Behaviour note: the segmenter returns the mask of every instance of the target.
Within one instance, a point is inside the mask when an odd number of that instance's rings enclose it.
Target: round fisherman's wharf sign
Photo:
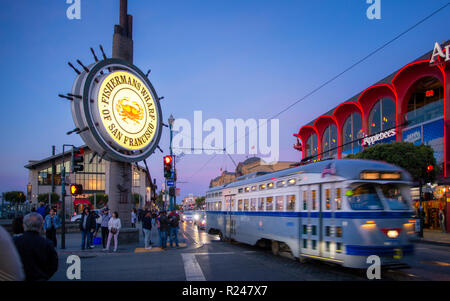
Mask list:
[[[107,59],[90,66],[89,71],[79,74],[74,84],[73,93],[75,97],[72,103],[72,112],[75,123],[81,131],[80,135],[89,147],[99,154],[102,158],[127,162],[134,162],[142,160],[151,155],[159,142],[162,129],[162,117],[159,100],[153,87],[145,75],[135,66],[119,59]]]
[[[101,121],[103,126],[113,141],[122,147],[131,150],[138,150],[146,147],[152,140],[155,134],[158,119],[156,113],[155,102],[145,84],[138,78],[132,74],[122,71],[118,71],[110,74],[104,78],[99,90],[98,97],[98,109]]]

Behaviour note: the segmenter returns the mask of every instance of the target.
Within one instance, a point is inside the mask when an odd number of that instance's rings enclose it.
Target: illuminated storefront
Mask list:
[[[400,69],[324,114],[299,129],[298,133],[294,134],[301,142],[295,145],[295,149],[302,151],[302,160],[313,160],[332,158],[340,159],[378,143],[389,143],[395,141],[411,142],[417,145],[424,144],[429,145],[433,148],[436,161],[442,173],[438,176],[437,186],[433,190],[433,200],[429,201],[426,206],[430,207],[429,227],[436,228],[436,223],[432,216],[436,216],[436,210],[443,209],[449,211],[450,195],[446,196],[450,187],[449,161],[450,133],[448,127],[450,120],[450,56],[449,52],[450,41],[446,41],[443,45],[435,44],[433,50]],[[413,198],[418,198],[418,193],[413,193]]]
[[[84,146],[84,163],[83,161],[84,171],[69,175],[66,171],[70,171],[70,166],[71,154],[69,150],[64,157],[64,161],[66,172],[66,193],[68,192],[70,183],[82,184],[84,193],[76,198],[84,199],[97,194],[105,194],[107,183],[106,184],[107,172],[107,161],[99,159],[99,156],[93,156],[93,152],[86,146]],[[39,194],[47,194],[53,191],[61,196],[61,179],[62,157],[61,153],[53,156],[37,161],[31,161],[25,166],[29,171],[29,183],[27,187],[28,195],[28,199],[37,206]],[[140,195],[141,205],[150,200],[151,189],[147,179],[146,171],[143,168],[132,165],[132,193],[136,193]],[[73,202],[75,198],[70,196],[66,198],[66,208],[73,208]]]

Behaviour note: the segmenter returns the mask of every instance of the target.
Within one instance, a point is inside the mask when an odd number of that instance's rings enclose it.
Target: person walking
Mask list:
[[[173,248],[173,243],[175,242],[176,247],[179,247],[177,234],[178,236],[179,222],[180,218],[178,214],[177,214],[175,210],[172,210],[169,215],[169,227],[170,225],[169,231],[169,235],[170,247]]]
[[[117,252],[118,242],[118,237],[121,226],[121,222],[117,212],[115,211],[112,215],[112,216],[108,223],[108,227],[109,231],[107,243],[106,250],[109,251],[110,243],[113,236],[114,238],[114,252]]]
[[[151,213],[148,211],[146,211],[144,216],[142,220],[142,228],[144,232],[144,235],[145,249],[152,249],[151,242],[151,238],[152,220]]]
[[[92,239],[92,235],[95,229],[96,221],[95,222],[95,217],[90,211],[89,207],[85,207],[82,214],[80,221],[79,227],[82,235],[81,240],[82,238],[81,245],[81,249],[84,250],[87,248],[92,250],[91,243]]]
[[[108,230],[109,225],[109,221],[111,217],[111,215],[109,210],[106,206],[106,208],[104,208],[101,214],[102,214],[101,231],[102,238],[102,242],[103,250],[106,250],[106,245],[109,232],[109,228]]]
[[[55,248],[57,248],[57,246],[56,229],[60,227],[61,226],[61,222],[59,218],[55,213],[55,209],[51,208],[49,214],[45,216],[44,223],[44,227],[43,227],[45,231],[47,239],[51,240],[53,243]]]
[[[445,220],[445,215],[443,210],[441,208],[439,211],[439,219],[441,230],[444,233],[446,233]]]
[[[38,213],[33,212],[24,216],[23,224],[25,230],[24,234],[13,239],[22,262],[25,274],[25,280],[30,281],[38,281],[47,280],[58,270],[58,256],[52,242],[40,235],[43,225],[43,217]]]
[[[165,210],[164,210],[160,212],[159,220],[160,228],[160,244],[162,249],[166,249],[167,247],[167,240],[169,229],[170,231],[169,221]]]
[[[136,228],[136,218],[137,220],[136,210],[137,209],[133,208],[131,214],[131,224],[132,228]]]
[[[44,219],[46,215],[46,208],[43,202],[40,202],[40,206],[37,208],[36,212],[40,214],[41,214],[42,218]]]

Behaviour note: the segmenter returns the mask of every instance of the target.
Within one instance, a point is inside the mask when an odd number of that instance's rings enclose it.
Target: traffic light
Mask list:
[[[71,168],[71,172],[76,172],[83,171],[84,169],[84,167],[82,163],[84,162],[84,149],[82,148],[73,147],[72,150],[72,157]]]
[[[167,178],[171,178],[172,176],[172,161],[173,161],[172,157],[168,155],[164,157],[164,177]]]
[[[71,184],[70,187],[70,191],[71,195],[78,195],[83,193],[83,188],[81,184]]]
[[[428,166],[427,164],[426,173],[426,182],[431,182],[432,177],[432,173],[434,169],[434,166],[430,164]]]

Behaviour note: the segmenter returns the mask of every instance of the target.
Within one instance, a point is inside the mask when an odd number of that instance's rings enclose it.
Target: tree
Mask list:
[[[39,202],[48,203],[49,195],[48,193],[42,193],[37,195],[39,196],[37,197],[38,201]],[[59,202],[60,201],[60,197],[58,193],[52,192],[50,197],[51,201],[51,204],[55,204]]]
[[[421,179],[429,182],[433,182],[439,172],[434,155],[434,151],[431,146],[422,144],[418,146],[411,143],[401,142],[396,142],[388,144],[377,144],[367,148],[362,152],[348,156],[345,158],[354,159],[366,159],[384,161],[401,167],[410,173],[413,179],[417,181]],[[432,172],[427,173],[427,166],[432,164],[433,168]]]
[[[25,202],[26,198],[25,194],[23,192],[19,191],[8,191],[10,192],[6,192],[2,193],[2,196],[3,200],[4,200],[11,203],[21,203]]]
[[[164,194],[161,190],[157,195],[155,203],[158,208],[163,209],[164,207]]]
[[[205,204],[205,197],[197,197],[195,201],[196,207],[198,209],[203,209],[203,207]]]
[[[102,208],[106,206],[108,202],[108,195],[103,193],[98,193],[97,192],[95,201],[94,203],[94,195],[89,196],[88,199],[93,206],[95,202],[96,203],[97,208]]]

